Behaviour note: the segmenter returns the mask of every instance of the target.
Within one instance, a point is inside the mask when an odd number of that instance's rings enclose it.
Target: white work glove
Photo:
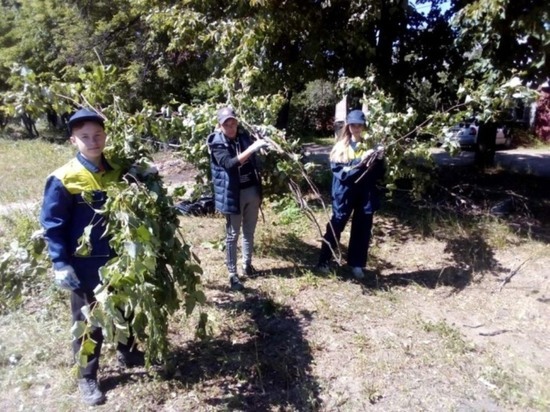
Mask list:
[[[143,181],[143,180],[150,176],[157,175],[158,171],[157,167],[153,164],[144,162],[140,164],[133,164],[128,171],[128,174],[132,176],[135,180],[139,181]]]
[[[68,290],[74,291],[80,287],[80,282],[76,276],[75,272],[72,266],[66,265],[61,268],[54,271],[54,282],[57,287]]]
[[[378,145],[376,148],[377,155],[377,159],[379,159],[380,160],[384,158],[385,154],[385,147],[382,145]]]
[[[361,157],[362,162],[363,161],[365,160],[374,153],[374,151],[373,149],[369,149],[365,151]]]
[[[262,139],[256,139],[249,148],[254,152],[256,152],[261,149],[269,147],[269,143],[266,141]]]
[[[148,167],[141,173],[143,177],[147,177],[151,175],[156,175],[159,173],[157,167],[153,165]]]

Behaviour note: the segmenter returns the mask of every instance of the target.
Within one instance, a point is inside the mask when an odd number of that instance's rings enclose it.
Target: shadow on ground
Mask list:
[[[282,235],[272,241],[267,247],[262,246],[263,250],[260,253],[273,257],[278,257],[290,262],[297,266],[308,267],[306,266],[312,267],[317,261],[320,251],[320,241],[317,247],[315,247],[305,242],[295,233],[283,233]]]
[[[446,286],[451,287],[451,294],[458,293],[467,287],[473,280],[472,272],[451,266],[438,269],[423,270],[401,273],[392,273],[382,276],[375,273],[364,281],[361,281],[363,289],[363,293],[368,294],[376,290],[389,290],[394,287],[407,287],[413,284],[431,289]]]
[[[383,290],[388,291],[395,287],[407,287],[414,285],[431,289],[435,289],[439,287],[451,287],[450,295],[461,292],[474,281],[473,270],[454,266],[446,266],[435,269],[430,269],[407,272],[391,272],[388,274],[382,275],[379,270],[368,270],[364,279],[360,280],[355,279],[348,268],[344,267],[335,268],[333,271],[340,280],[347,282],[352,282],[361,285],[364,294],[371,294],[379,290]]]
[[[103,373],[107,376],[100,381],[101,388],[108,397],[108,392],[119,386],[124,386],[132,382],[138,381],[151,376],[149,372],[142,370],[139,371],[135,370],[130,370],[123,372],[116,368],[114,369],[106,370],[105,369]]]
[[[453,263],[449,266],[433,270],[424,270],[407,273],[392,271],[398,269],[390,262],[378,260],[372,265],[391,274],[382,276],[378,274],[367,279],[363,284],[369,288],[390,288],[394,286],[406,286],[413,283],[428,288],[435,288],[439,286],[452,286],[452,293],[458,293],[468,286],[473,280],[474,273],[480,281],[486,274],[499,274],[508,273],[509,269],[504,268],[496,259],[493,248],[488,244],[485,233],[476,229],[472,229],[465,235],[443,239],[446,243],[444,252],[450,255]],[[318,260],[319,249],[304,242],[295,234],[284,234],[270,248],[270,256],[279,257],[294,264],[294,267],[269,270],[269,276],[292,277],[299,276],[300,271],[310,269],[316,276],[326,276],[315,271],[314,267]],[[394,241],[409,242],[414,231],[411,227],[395,227],[387,223],[380,230],[384,236],[390,236]],[[334,263],[331,270],[342,279],[352,279],[350,271],[345,265],[341,266]],[[347,247],[340,245],[341,262],[345,262]],[[378,240],[384,242],[383,238]]]
[[[209,381],[221,390],[220,394],[204,400],[210,406],[227,410],[314,410],[320,405],[319,386],[312,374],[311,365],[313,358],[310,347],[302,332],[303,323],[312,317],[306,312],[297,317],[290,307],[279,304],[257,291],[247,288],[244,302],[229,301],[218,304],[223,311],[231,312],[234,316],[245,315],[250,318],[250,322],[239,322],[238,330],[230,330],[222,331],[221,335],[227,335],[228,339],[218,339],[201,342],[192,342],[185,348],[173,354],[177,370],[173,378],[185,384],[196,384],[200,382],[207,385]]]

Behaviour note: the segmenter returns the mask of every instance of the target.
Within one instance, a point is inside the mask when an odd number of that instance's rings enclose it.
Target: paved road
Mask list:
[[[506,150],[497,150],[495,157],[495,165],[500,167],[506,170],[520,174],[540,176],[550,179],[550,147],[546,149],[528,149],[522,148]],[[454,157],[449,156],[443,149],[433,149],[432,153],[436,164],[464,166],[474,165],[474,152],[467,152],[463,151]]]
[[[529,149],[523,148],[503,150],[497,150],[495,157],[495,164],[506,170],[521,174],[530,175],[534,175],[550,179],[550,145],[545,149]],[[432,155],[437,164],[451,166],[474,166],[474,152],[468,151],[461,151],[456,156],[452,157],[442,149],[435,147],[432,151]],[[317,163],[328,164],[328,155],[331,147],[309,144],[304,145],[304,152],[307,160]]]

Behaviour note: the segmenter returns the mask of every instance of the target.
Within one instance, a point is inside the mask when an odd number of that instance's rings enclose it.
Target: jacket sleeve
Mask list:
[[[72,202],[72,197],[57,177],[53,176],[49,176],[46,183],[43,203],[40,216],[40,222],[45,231],[45,238],[48,244],[49,254],[56,270],[64,266],[70,264],[69,235],[69,230]]]
[[[222,167],[227,170],[241,166],[237,156],[232,157],[227,147],[221,144],[215,144],[211,146],[211,152],[212,156],[216,163]]]

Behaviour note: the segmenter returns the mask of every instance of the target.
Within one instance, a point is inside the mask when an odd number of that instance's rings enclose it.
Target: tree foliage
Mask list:
[[[309,82],[320,79],[336,83],[338,76],[365,77],[368,66],[376,69],[378,85],[391,94],[400,109],[412,104],[423,106],[421,114],[456,103],[456,92],[466,75],[498,70],[506,78],[516,75],[525,80],[539,80],[548,70],[548,5],[542,0],[516,2],[508,0],[480,1],[450,1],[451,10],[442,12],[443,1],[418,1],[415,5],[404,0],[336,0],[285,2],[274,0],[233,2],[212,0],[179,2],[118,0],[93,2],[46,0],[2,1],[2,12],[6,17],[0,25],[1,66],[7,80],[12,63],[16,63],[45,80],[59,78],[67,82],[77,82],[80,70],[93,64],[112,65],[118,68],[117,95],[126,100],[132,110],[142,109],[144,99],[158,107],[169,102],[220,101],[229,99],[228,91],[211,83],[212,79],[226,79],[231,88],[255,95],[283,94],[288,99],[303,91]],[[14,88],[4,84],[4,90]],[[454,15],[454,26],[449,22]]]
[[[8,249],[0,255],[0,314],[16,307],[23,302],[24,296],[32,295],[32,290],[36,289],[37,277],[44,274],[47,271],[43,251],[45,244],[44,240],[38,231],[24,240],[13,240],[10,244]]]
[[[454,20],[455,26],[459,31],[459,42],[466,46],[468,51],[467,57],[471,63],[470,68],[471,73],[498,72],[504,77],[518,76],[525,82],[531,81],[539,84],[544,81],[550,72],[550,63],[548,56],[550,49],[550,36],[549,32],[550,12],[550,4],[543,0],[531,0],[519,1],[503,0],[481,1],[477,0],[466,5],[457,12]]]

